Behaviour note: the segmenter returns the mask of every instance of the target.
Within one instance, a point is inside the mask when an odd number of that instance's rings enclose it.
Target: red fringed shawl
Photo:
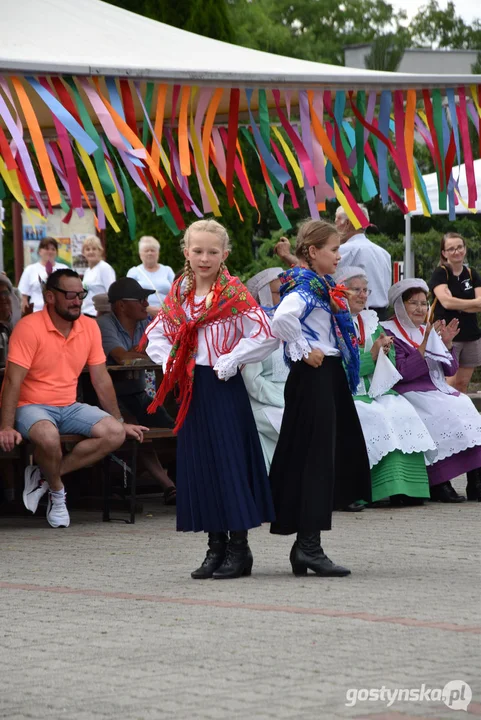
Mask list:
[[[270,330],[263,312],[246,288],[237,277],[231,277],[227,270],[220,274],[213,289],[212,303],[198,316],[189,320],[182,306],[185,298],[180,290],[184,276],[175,281],[161,308],[156,319],[150,326],[141,344],[145,347],[148,335],[160,321],[163,325],[163,332],[172,345],[163,380],[152,403],[148,408],[148,413],[154,413],[157,408],[162,405],[167,394],[173,390],[177,390],[177,399],[180,405],[174,430],[176,434],[185,420],[192,396],[194,374],[198,345],[198,332],[200,328],[210,328],[208,348],[210,361],[211,346],[218,356],[230,353],[244,335],[243,319],[246,314],[254,312],[259,323],[259,330],[255,337],[263,331],[270,335]],[[218,332],[222,324],[224,332]]]

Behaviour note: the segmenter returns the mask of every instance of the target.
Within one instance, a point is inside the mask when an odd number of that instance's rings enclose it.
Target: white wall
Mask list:
[[[448,74],[470,74],[472,65],[477,59],[477,50],[440,50],[418,49],[409,49],[405,52],[397,72],[430,74],[431,73]],[[370,45],[359,45],[344,48],[345,66],[365,69],[364,59],[370,52]]]

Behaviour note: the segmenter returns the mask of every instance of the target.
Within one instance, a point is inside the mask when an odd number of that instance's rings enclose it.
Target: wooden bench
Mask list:
[[[137,480],[137,467],[138,451],[141,446],[139,442],[128,437],[123,444],[116,452],[125,451],[130,452],[130,466],[119,459],[115,453],[111,453],[104,458],[102,467],[103,521],[108,522],[114,520],[120,520],[130,524],[135,524],[135,515]],[[130,510],[128,519],[118,518],[111,518],[110,513],[111,487],[111,463],[113,459],[124,467],[124,486],[127,487],[127,478],[130,473]],[[23,442],[8,453],[0,451],[0,459],[21,460],[24,468],[29,464],[29,457],[33,452],[33,445],[29,442]],[[144,433],[144,443],[160,439],[174,439],[175,435],[171,429],[159,428],[152,428]],[[76,434],[60,435],[61,447],[74,446],[86,438],[85,436]]]

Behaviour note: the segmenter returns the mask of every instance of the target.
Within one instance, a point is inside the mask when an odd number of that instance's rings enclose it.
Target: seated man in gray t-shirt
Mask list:
[[[112,283],[108,291],[108,298],[111,305],[111,313],[102,315],[97,318],[102,337],[102,342],[108,365],[121,364],[127,360],[139,358],[149,359],[146,354],[135,350],[140,341],[149,322],[147,311],[149,290],[144,290],[135,279],[123,277]],[[113,382],[120,410],[127,420],[135,417],[136,421],[149,427],[174,428],[174,423],[163,407],[159,407],[152,415],[146,411],[153,399],[146,392],[145,369],[133,366],[131,370],[112,374]],[[175,487],[160,463],[155,453],[145,446],[140,453],[140,459],[153,477],[158,479],[165,491],[166,503],[169,496],[175,503]]]

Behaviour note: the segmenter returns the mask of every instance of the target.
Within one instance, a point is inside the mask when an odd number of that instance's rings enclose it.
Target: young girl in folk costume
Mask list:
[[[371,497],[369,464],[362,432],[352,396],[359,383],[359,354],[354,326],[346,301],[344,288],[336,286],[330,275],[335,272],[339,259],[339,237],[335,227],[323,221],[308,221],[300,227],[295,251],[300,265],[281,275],[281,302],[273,317],[272,332],[284,341],[286,358],[291,367],[285,390],[285,409],[279,439],[270,472],[276,519],[271,526],[272,534],[298,534],[291,551],[290,559],[294,575],[305,575],[310,568],[318,576],[341,576],[351,574],[348,569],[334,564],[325,554],[320,543],[320,530],[330,530],[333,506],[344,507],[359,499],[369,501]]]
[[[267,317],[239,279],[231,276],[224,264],[230,249],[229,237],[223,226],[213,220],[202,220],[193,223],[186,231],[182,244],[185,257],[185,272],[173,285],[157,317],[147,329],[148,344],[147,351],[152,360],[163,365],[165,375],[151,409],[162,403],[167,393],[177,387],[180,405],[175,430],[178,434],[177,455],[177,529],[182,531],[209,532],[207,555],[203,563],[192,575],[193,579],[232,578],[250,574],[253,560],[248,544],[247,530],[273,518],[272,502],[260,443],[248,397],[239,368],[246,363],[263,361],[279,344],[271,334]]]

